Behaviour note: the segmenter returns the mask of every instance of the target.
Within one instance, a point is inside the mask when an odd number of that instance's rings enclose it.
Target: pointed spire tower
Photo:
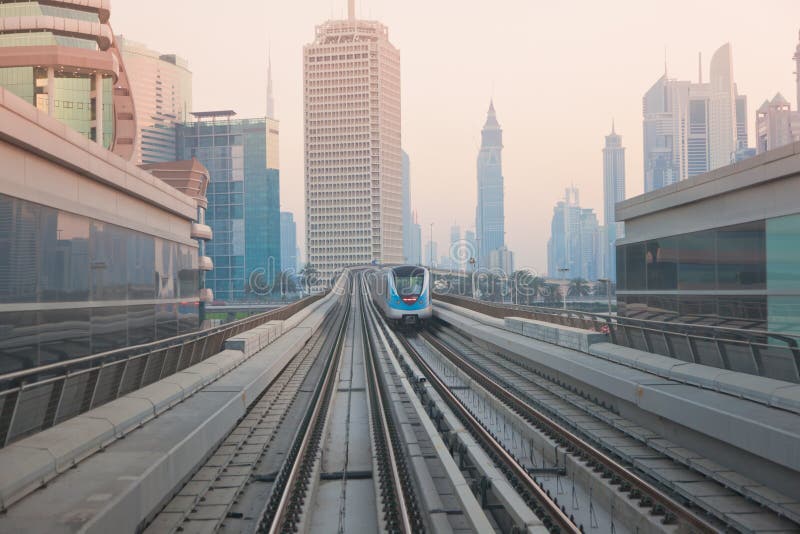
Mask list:
[[[275,118],[275,105],[273,89],[272,71],[271,54],[271,46],[268,55],[268,69],[267,92],[267,105],[266,116],[269,118]]]
[[[480,267],[490,268],[491,253],[500,249],[505,246],[504,203],[504,179],[502,173],[502,130],[498,121],[492,98],[488,111],[485,124],[482,131],[482,141],[477,163],[478,201],[476,212],[476,228],[478,252],[477,259]]]
[[[796,64],[795,70],[797,90],[797,98],[796,105],[798,110],[800,110],[800,42],[798,42],[795,53],[793,59]],[[799,35],[799,39],[800,41],[800,33]]]
[[[625,149],[622,145],[622,137],[616,133],[614,119],[612,119],[612,126],[611,133],[605,137],[605,145],[603,149],[604,210],[604,225],[606,229],[608,241],[603,256],[603,268],[604,276],[612,280],[616,280],[616,254],[615,241],[624,235],[623,223],[617,223],[615,219],[615,207],[617,203],[625,199]]]

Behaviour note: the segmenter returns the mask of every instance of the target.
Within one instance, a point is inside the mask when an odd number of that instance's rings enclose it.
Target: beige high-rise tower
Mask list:
[[[372,262],[399,263],[403,261],[400,60],[399,50],[389,42],[387,27],[379,22],[356,20],[353,2],[349,2],[349,19],[329,21],[317,27],[315,41],[304,47],[305,197],[307,259],[325,283],[342,267]]]

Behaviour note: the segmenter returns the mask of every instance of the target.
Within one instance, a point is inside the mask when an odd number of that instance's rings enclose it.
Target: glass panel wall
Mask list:
[[[779,292],[790,293],[787,295],[771,295],[769,299],[769,330],[774,331],[800,335],[800,215],[793,215],[784,217],[769,219],[766,224],[767,274],[767,286],[770,292]]]
[[[625,268],[618,268],[619,290],[762,290],[766,288],[767,243],[764,220],[712,230],[661,238],[645,242],[617,246],[618,266],[623,259]],[[778,251],[786,248],[785,244],[776,243],[772,246]],[[784,265],[791,265],[792,258],[782,259]],[[778,256],[783,252],[775,252]]]
[[[0,373],[55,362],[165,338],[197,329],[199,325],[199,277],[197,248],[160,239],[124,228],[0,194]],[[24,303],[30,311],[10,308]]]

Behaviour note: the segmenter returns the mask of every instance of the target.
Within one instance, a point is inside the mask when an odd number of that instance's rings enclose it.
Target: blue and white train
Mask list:
[[[374,271],[368,275],[373,299],[386,318],[398,324],[409,325],[419,325],[432,317],[432,308],[430,287],[432,282],[430,271],[424,267],[408,265],[386,267],[378,271]]]

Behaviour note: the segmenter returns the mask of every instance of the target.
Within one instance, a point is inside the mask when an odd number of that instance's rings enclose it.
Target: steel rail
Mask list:
[[[382,398],[385,388],[376,371],[376,354],[368,333],[369,324],[375,325],[375,317],[371,312],[369,323],[367,318],[368,310],[367,306],[366,287],[362,276],[362,298],[361,314],[366,365],[368,374],[367,381],[370,392],[370,400],[376,404],[373,414],[373,418],[378,417],[376,422],[380,428],[388,459],[391,476],[391,483],[399,512],[399,520],[397,524],[389,525],[392,529],[399,528],[400,532],[411,534],[420,531],[413,528],[402,479],[398,467],[397,457],[394,450],[397,443],[396,436],[394,440],[390,429],[389,414]],[[394,503],[387,503],[391,506]]]
[[[545,526],[552,530],[555,526],[558,532],[569,532],[576,534],[583,532],[558,505],[549,497],[545,491],[533,477],[497,440],[465,406],[404,336],[399,336],[401,342],[418,367],[441,396],[454,411],[460,414],[460,418],[473,434],[489,448],[497,461],[505,466],[511,474],[532,496],[532,500],[539,505]],[[552,524],[547,526],[547,520]]]
[[[328,359],[323,380],[318,383],[313,400],[313,409],[307,412],[299,427],[298,439],[288,453],[286,461],[291,461],[291,467],[287,475],[286,470],[289,464],[284,464],[279,475],[276,479],[276,485],[285,480],[281,487],[277,488],[280,492],[280,498],[274,506],[276,493],[272,495],[265,504],[258,531],[273,534],[286,531],[294,531],[296,527],[286,523],[299,519],[296,515],[290,518],[296,505],[294,494],[299,491],[305,491],[302,478],[308,475],[309,459],[306,454],[313,452],[321,437],[320,427],[324,424],[324,417],[327,412],[336,382],[335,378],[343,349],[350,312],[350,304],[348,299],[343,319],[340,325],[331,355]]]
[[[716,528],[710,523],[667,494],[627,468],[559,423],[530,406],[523,400],[484,373],[470,362],[428,333],[423,333],[423,338],[455,365],[491,393],[522,415],[539,423],[566,442],[568,447],[580,452],[592,461],[599,464],[612,471],[621,479],[643,494],[649,496],[654,505],[660,504],[673,513],[676,518],[700,532],[717,532]]]

